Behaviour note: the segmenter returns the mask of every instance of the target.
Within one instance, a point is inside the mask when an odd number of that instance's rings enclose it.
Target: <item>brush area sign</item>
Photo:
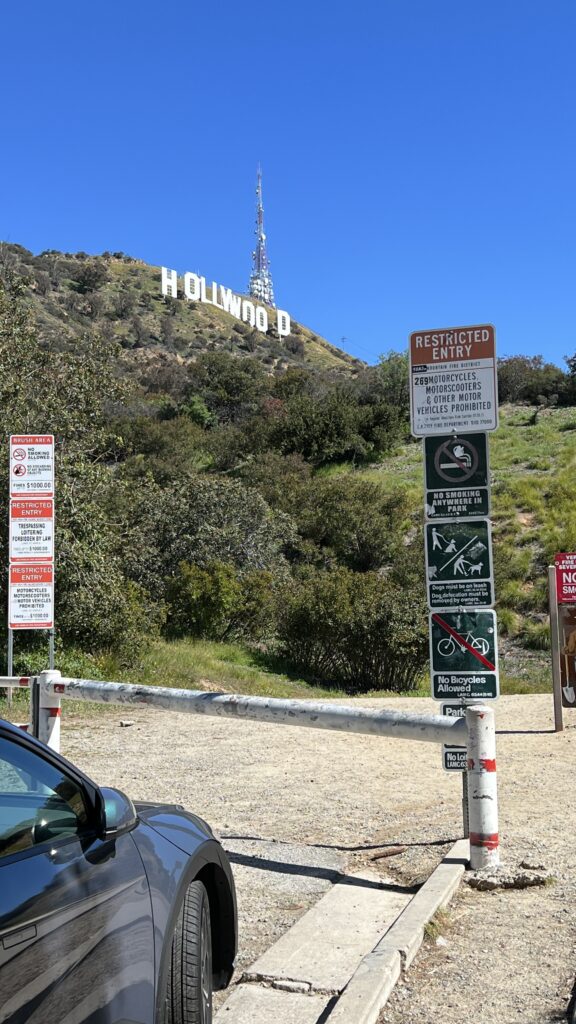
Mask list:
[[[15,498],[52,498],[54,493],[54,435],[10,435],[10,497]]]
[[[495,332],[492,325],[468,326],[415,332],[410,335],[410,387],[412,432],[414,436],[445,434],[457,431],[491,431],[498,427],[496,372]]]

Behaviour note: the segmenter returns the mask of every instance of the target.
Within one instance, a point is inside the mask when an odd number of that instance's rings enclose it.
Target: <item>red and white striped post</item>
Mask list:
[[[38,677],[39,694],[38,715],[38,738],[49,747],[57,752],[60,752],[61,699],[65,689],[65,685],[61,680],[61,673],[57,670],[48,670],[40,673]]]
[[[496,762],[495,721],[494,710],[490,707],[482,705],[473,705],[466,708],[466,720],[468,735],[467,758],[467,775],[469,816],[470,866],[473,871],[499,865],[499,847]]]

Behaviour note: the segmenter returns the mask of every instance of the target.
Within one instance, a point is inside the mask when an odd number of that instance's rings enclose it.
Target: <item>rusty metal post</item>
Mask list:
[[[559,627],[559,623],[555,566],[548,566],[550,628],[551,636],[551,652],[555,732],[563,731],[562,687],[561,678]]]
[[[495,732],[495,720],[493,708],[483,705],[473,705],[466,708],[466,723],[468,731],[467,766],[467,774],[469,809],[470,866],[472,870],[499,866],[499,845]]]

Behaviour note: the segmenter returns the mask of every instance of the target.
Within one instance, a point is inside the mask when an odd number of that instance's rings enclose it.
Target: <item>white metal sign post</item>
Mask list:
[[[9,492],[10,496],[8,634],[8,677],[13,674],[13,631],[31,629],[49,630],[50,639],[50,670],[54,665],[54,436],[45,434],[11,435],[9,445]]]
[[[443,714],[453,717],[468,716],[466,705],[496,699],[499,693],[496,618],[491,608],[495,600],[494,591],[490,512],[490,488],[487,433],[498,426],[495,332],[491,324],[412,332],[409,345],[410,398],[412,435],[424,438],[425,565],[429,620],[431,690],[435,700],[450,701],[442,706]],[[470,837],[471,851],[477,846],[493,865],[498,863],[498,837],[480,835],[469,822],[469,802],[478,795],[473,786],[474,765],[464,749],[445,746],[442,753],[444,771],[462,771],[464,834]],[[491,783],[495,789],[495,773]]]

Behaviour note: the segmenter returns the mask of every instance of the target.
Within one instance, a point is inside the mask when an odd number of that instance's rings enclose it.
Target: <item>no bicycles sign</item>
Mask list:
[[[495,699],[499,696],[496,617],[492,610],[470,610],[454,612],[445,611],[431,613],[429,622],[430,654],[432,686],[432,694],[435,699]]]

